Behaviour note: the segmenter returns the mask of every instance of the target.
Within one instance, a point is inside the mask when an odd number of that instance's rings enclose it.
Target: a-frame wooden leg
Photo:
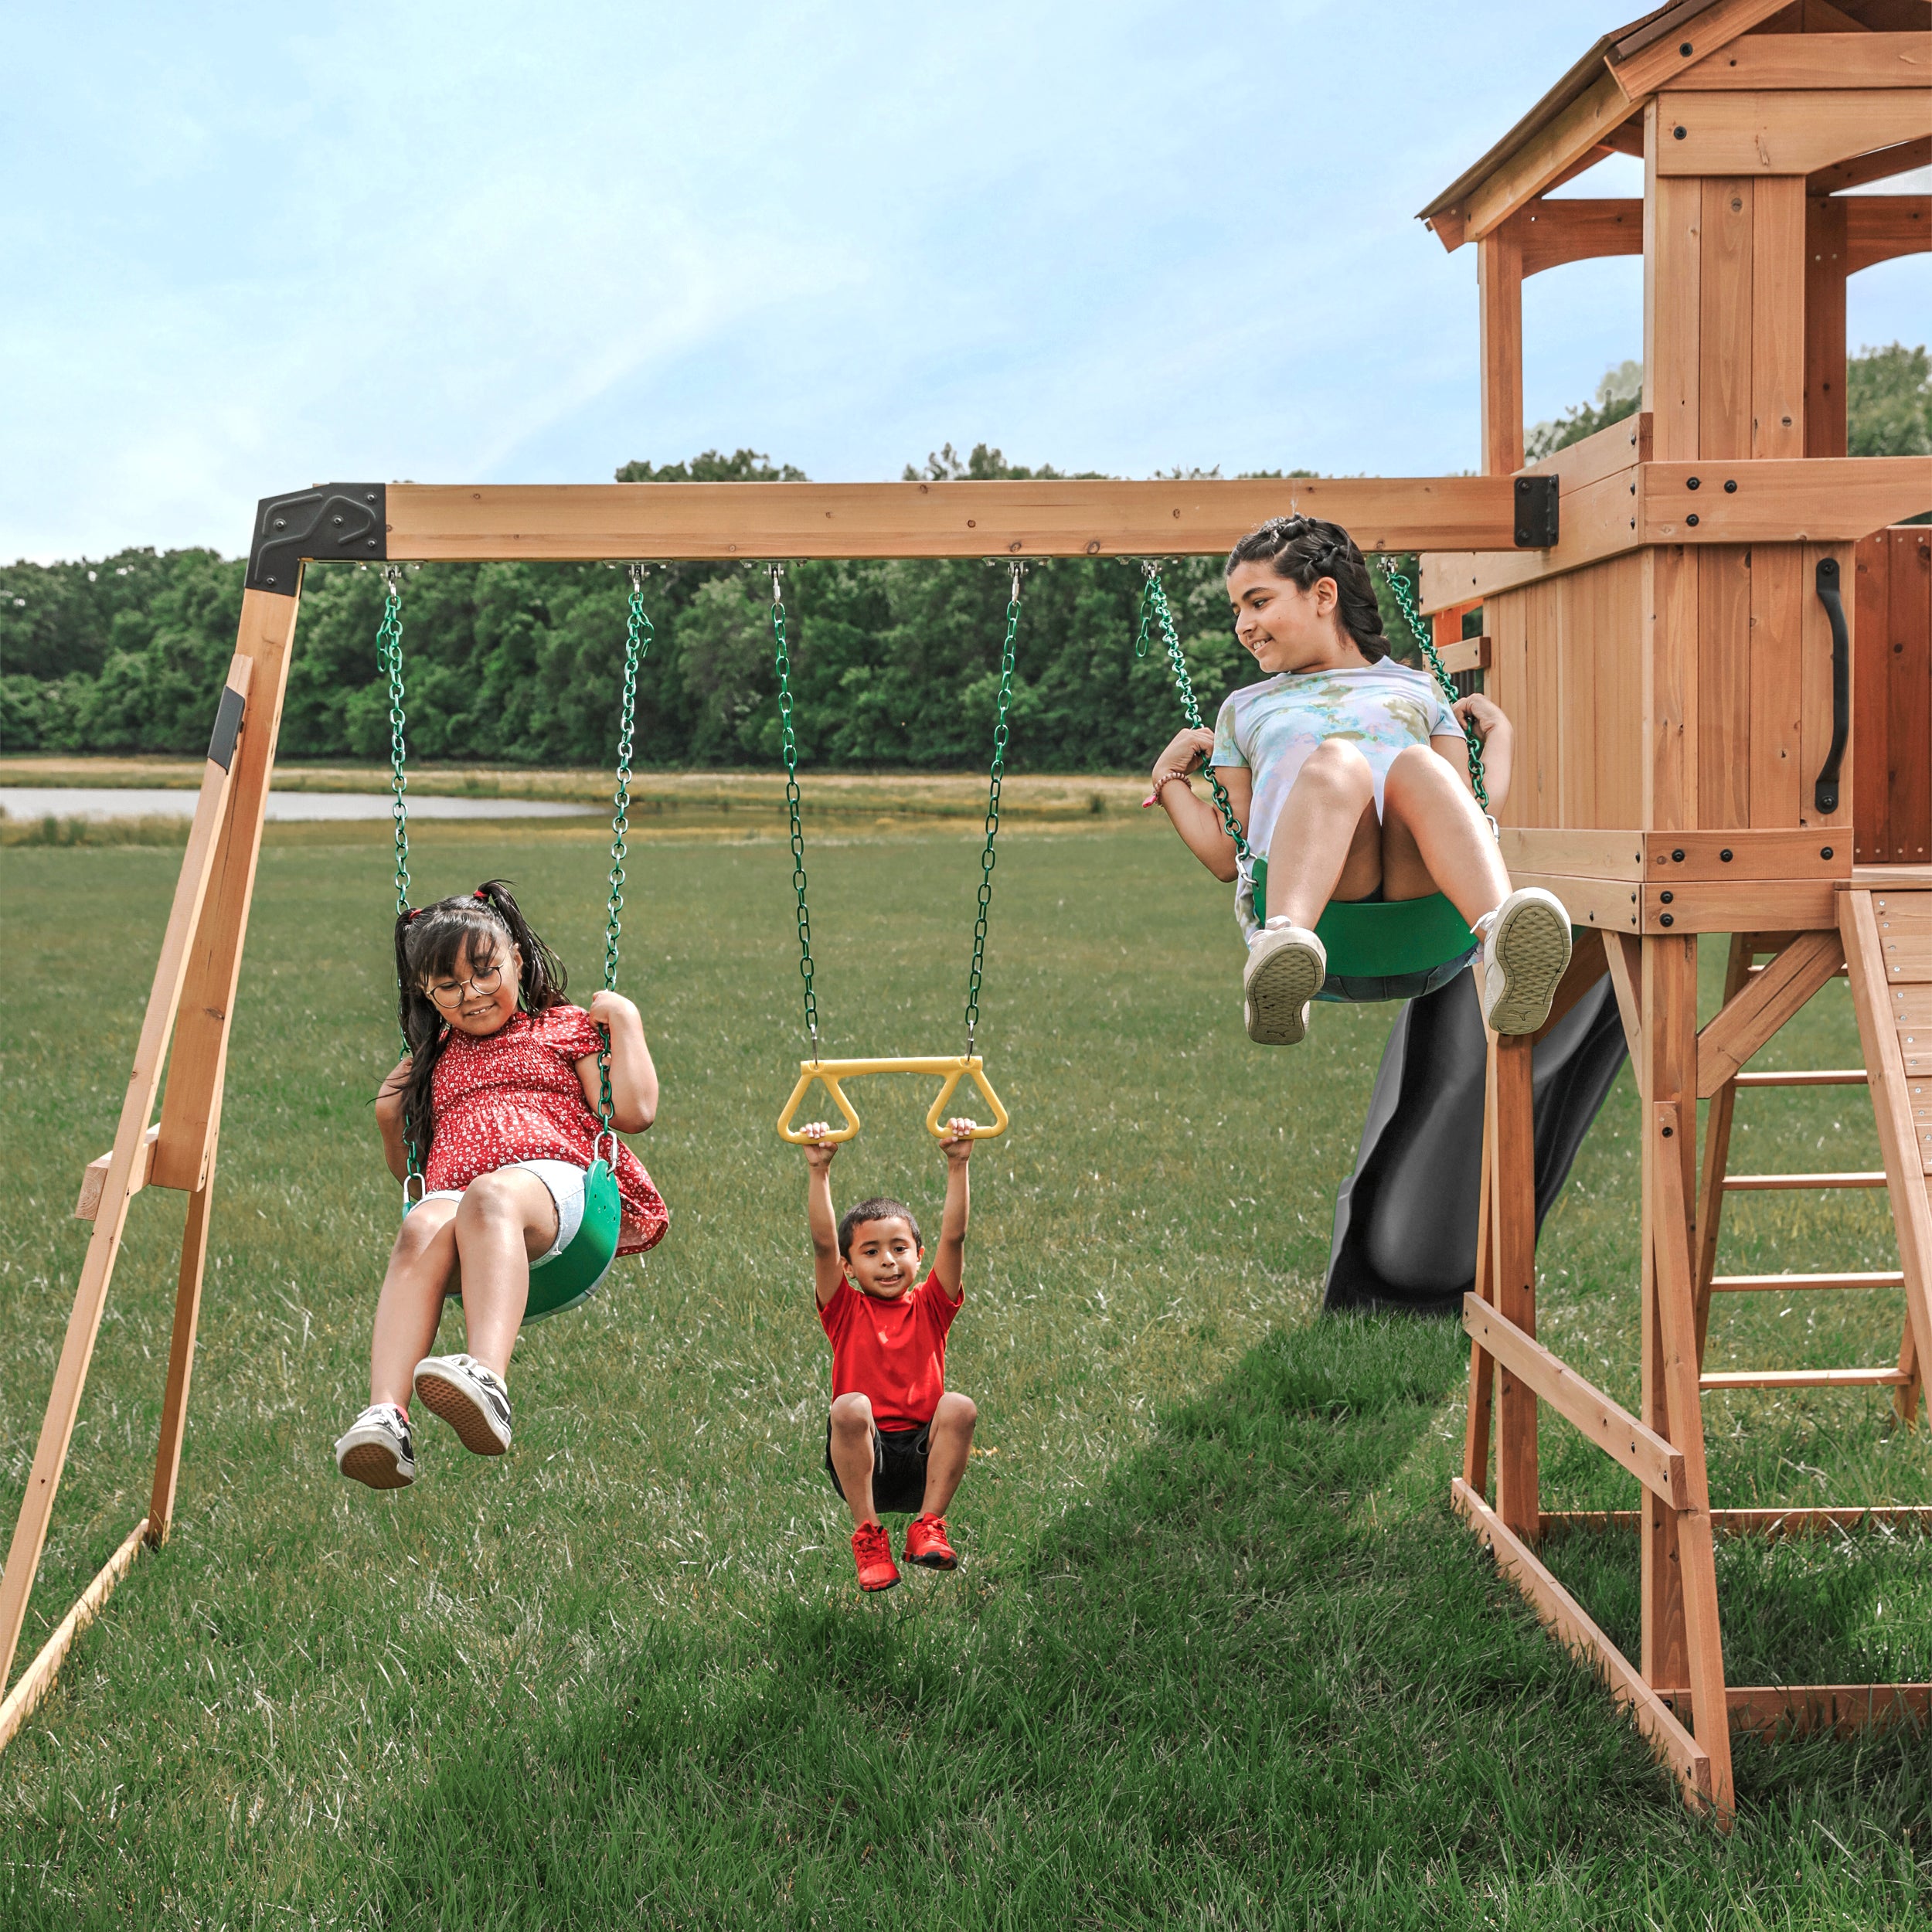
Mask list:
[[[1639,983],[1643,1069],[1638,1085],[1648,1104],[1677,1104],[1687,1092],[1695,1107],[1696,957],[1695,938],[1657,936],[1641,940]],[[1685,1131],[1664,1142],[1655,1131],[1645,1134],[1642,1151],[1641,1331],[1642,1391],[1641,1420],[1672,1440],[1665,1369],[1666,1355],[1655,1255],[1656,1231],[1667,1209],[1659,1189],[1658,1163],[1667,1158],[1676,1167],[1679,1236],[1689,1254],[1692,1232],[1684,1223],[1685,1202],[1692,1184],[1695,1136]],[[1689,1682],[1678,1514],[1647,1490],[1643,1498],[1641,1675],[1652,1685],[1672,1687]]]
[[[1464,1481],[1480,1497],[1488,1497],[1495,1362],[1479,1342],[1472,1338],[1463,1475]],[[1495,1184],[1492,1121],[1495,1095],[1494,1036],[1487,1053],[1475,1293],[1487,1301],[1493,1297],[1492,1223]]]
[[[254,662],[255,710],[236,758],[230,804],[217,852],[214,881],[195,934],[154,1158],[154,1181],[188,1190],[191,1198],[180,1259],[176,1306],[147,1532],[151,1547],[165,1543],[172,1523],[199,1319],[228,1045],[297,613],[297,599],[251,591],[245,594],[239,646]]]
[[[1706,1112],[1696,1226],[1696,1325],[1697,1358],[1701,1369],[1705,1352],[1723,1196],[1723,1182],[1726,1170],[1736,1090],[1734,1079],[1725,1082],[1712,1097]],[[1723,999],[1726,1005],[1749,984],[1753,951],[1752,935],[1740,934],[1732,935]]]
[[[1528,1335],[1536,1332],[1536,1222],[1531,1043],[1528,1037],[1492,1039],[1493,1197],[1489,1228],[1492,1264],[1491,1301],[1501,1314]],[[1496,1376],[1496,1512],[1509,1529],[1532,1545],[1541,1539],[1541,1519],[1538,1462],[1538,1397],[1532,1388],[1499,1363]]]
[[[1661,1372],[1668,1420],[1668,1440],[1683,1454],[1686,1506],[1674,1514],[1685,1629],[1685,1677],[1691,1694],[1695,1736],[1709,1757],[1710,1802],[1726,1828],[1734,1811],[1730,1732],[1696,1342],[1693,1288],[1682,1165],[1673,1143],[1689,1135],[1676,1105],[1661,1102],[1650,1107],[1650,1136],[1658,1142],[1655,1269],[1662,1347]]]
[[[9,1672],[21,1634],[135,1185],[138,1161],[145,1160],[145,1138],[186,975],[190,944],[206,899],[230,794],[234,752],[233,731],[250,689],[253,665],[238,655],[229,672],[228,688],[236,699],[223,699],[223,717],[203,771],[200,792],[124,1100],[115,1141],[46,1410],[0,1583],[0,1684]]]

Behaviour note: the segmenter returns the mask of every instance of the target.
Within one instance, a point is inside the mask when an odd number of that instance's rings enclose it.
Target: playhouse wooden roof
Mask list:
[[[1524,203],[1614,151],[1642,154],[1641,110],[1660,85],[1754,28],[1777,32],[1863,29],[1879,32],[1924,29],[1932,16],[1926,0],[1675,0],[1601,36],[1507,134],[1418,214],[1451,251],[1489,231]],[[1900,167],[1914,165],[1919,156],[1899,156]]]

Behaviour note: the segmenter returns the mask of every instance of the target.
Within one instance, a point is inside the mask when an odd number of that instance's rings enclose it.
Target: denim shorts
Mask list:
[[[1481,955],[1480,944],[1458,957],[1425,971],[1385,976],[1347,976],[1329,975],[1315,998],[1338,1003],[1368,1003],[1412,999],[1440,989],[1468,968]]]

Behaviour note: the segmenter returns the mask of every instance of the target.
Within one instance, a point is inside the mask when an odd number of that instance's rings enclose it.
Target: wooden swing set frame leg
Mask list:
[[[223,718],[233,706],[241,721],[240,736],[208,761],[53,1384],[0,1582],[0,1683],[5,1683],[18,1648],[132,1199],[145,1185],[175,1187],[189,1193],[151,1506],[61,1621],[0,1706],[0,1748],[12,1738],[53,1682],[62,1660],[145,1543],[158,1548],[165,1539],[173,1511],[209,1231],[216,1148],[233,995],[252,892],[298,599],[250,590],[244,592],[236,653],[229,673]],[[170,1073],[165,1101],[151,1159],[148,1128],[165,1063]]]

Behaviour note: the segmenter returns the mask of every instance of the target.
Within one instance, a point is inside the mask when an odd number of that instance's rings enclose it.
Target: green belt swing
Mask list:
[[[623,1206],[614,1170],[619,1144],[612,1123],[608,1031],[600,1026],[599,1131],[593,1140],[593,1162],[586,1172],[583,1218],[570,1240],[559,1251],[532,1265],[525,1325],[579,1304],[598,1287],[614,1261],[621,1231]],[[604,987],[615,990],[627,850],[628,793],[637,676],[654,633],[642,601],[643,566],[633,563],[627,625],[605,942]],[[386,606],[377,640],[379,662],[388,679],[391,731],[393,818],[395,828],[395,880],[398,917],[409,907],[408,845],[399,570],[386,570]],[[423,1179],[413,1141],[406,1143],[408,1174],[404,1183],[403,1215],[423,1198]]]
[[[1478,942],[1447,896],[1438,893],[1410,900],[1329,901],[1315,929],[1326,951],[1330,980],[1395,978],[1426,974],[1468,955]],[[1149,645],[1149,617],[1158,622],[1175,689],[1189,727],[1206,729],[1157,564],[1146,563],[1135,656],[1145,657]],[[1240,858],[1248,863],[1253,882],[1252,905],[1257,920],[1266,923],[1267,859],[1250,849],[1212,763],[1203,767],[1220,816]],[[1453,703],[1458,695],[1413,604],[1405,579],[1385,566],[1385,575],[1445,697]],[[1488,805],[1479,738],[1472,728],[1464,730],[1474,794],[1486,812]]]

